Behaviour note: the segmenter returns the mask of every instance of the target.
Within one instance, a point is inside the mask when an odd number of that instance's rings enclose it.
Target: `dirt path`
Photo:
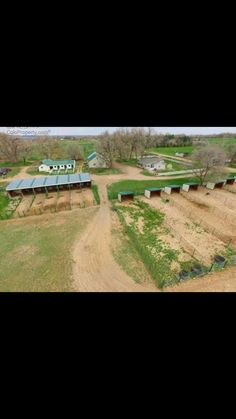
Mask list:
[[[74,270],[74,289],[77,291],[103,291],[108,292],[121,291],[158,291],[154,284],[147,284],[143,285],[135,283],[126,273],[122,271],[115,261],[111,253],[111,211],[107,196],[105,179],[100,179],[99,184],[99,189],[101,200],[101,204],[92,222],[77,242],[73,250]]]

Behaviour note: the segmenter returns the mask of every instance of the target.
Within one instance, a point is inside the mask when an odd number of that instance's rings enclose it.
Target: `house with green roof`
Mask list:
[[[88,167],[91,168],[108,168],[109,166],[107,161],[104,156],[96,152],[92,152],[87,158]]]
[[[75,160],[54,160],[46,159],[45,161],[44,159],[38,169],[41,172],[47,172],[49,173],[55,171],[62,171],[75,170],[76,164]]]

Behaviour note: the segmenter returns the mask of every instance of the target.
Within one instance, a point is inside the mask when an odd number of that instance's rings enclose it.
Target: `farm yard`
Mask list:
[[[137,167],[137,160],[132,157],[126,160],[114,161],[111,168],[90,168],[92,187],[51,190],[45,191],[39,189],[37,193],[26,192],[13,198],[6,195],[5,188],[10,181],[32,179],[37,175],[38,186],[44,173],[38,173],[37,166],[42,157],[36,148],[31,150],[26,160],[11,165],[12,171],[7,174],[7,179],[0,179],[0,223],[1,231],[0,254],[0,291],[109,291],[124,292],[191,291],[236,290],[236,268],[233,257],[236,253],[236,183],[211,190],[205,187],[191,188],[188,192],[182,191],[182,185],[199,183],[199,179],[191,174],[179,174],[172,176],[165,169],[166,175],[154,178],[152,174]],[[147,149],[173,158],[176,152],[192,153],[196,145],[180,147],[156,147]],[[96,147],[96,140],[83,140],[79,142],[85,159]],[[166,165],[172,164],[171,171],[188,169],[182,160],[171,161],[163,156]],[[75,141],[63,140],[60,145],[66,152]],[[235,138],[225,138],[223,143],[225,147],[236,142]],[[75,172],[81,173],[83,160],[79,160]],[[209,143],[219,143],[222,139],[208,138]],[[232,281],[224,281],[228,272],[232,272]],[[1,161],[1,167],[11,167],[7,162]],[[118,193],[123,198],[118,203]],[[144,196],[146,189],[151,192]],[[11,257],[12,263],[6,263]]]

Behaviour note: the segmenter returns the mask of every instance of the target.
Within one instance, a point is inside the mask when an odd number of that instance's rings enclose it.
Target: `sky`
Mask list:
[[[97,135],[107,130],[111,132],[115,131],[118,127],[0,127],[0,132],[8,133],[14,135],[30,135],[57,135],[61,136],[66,135]],[[201,134],[218,134],[223,132],[227,132],[236,133],[236,127],[153,127],[157,133],[184,134],[189,135],[194,134],[198,135]]]

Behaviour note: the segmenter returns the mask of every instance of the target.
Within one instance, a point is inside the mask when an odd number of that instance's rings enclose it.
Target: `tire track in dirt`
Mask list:
[[[92,222],[81,237],[80,237],[73,250],[74,270],[74,287],[75,291],[112,292],[135,292],[158,291],[154,283],[142,285],[134,282],[119,266],[115,261],[111,252],[111,211],[107,196],[106,187],[106,181],[102,179],[97,182],[101,199],[101,204]]]

